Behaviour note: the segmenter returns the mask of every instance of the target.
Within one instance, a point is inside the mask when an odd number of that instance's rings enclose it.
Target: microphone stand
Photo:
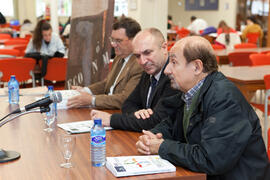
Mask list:
[[[15,160],[19,158],[20,158],[20,154],[18,152],[12,151],[6,151],[2,149],[0,149],[0,163],[2,163]],[[14,120],[16,118],[26,114],[40,112],[40,113],[49,112],[50,110],[49,106],[45,107],[40,107],[40,109],[35,109],[28,111],[23,112],[15,115],[7,119],[0,122],[0,127],[1,127],[8,122]]]

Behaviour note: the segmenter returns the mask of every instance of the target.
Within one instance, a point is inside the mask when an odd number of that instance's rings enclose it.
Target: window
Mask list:
[[[128,0],[115,0],[114,11],[114,16],[122,16],[124,14],[126,17],[128,14]]]
[[[71,16],[71,12],[72,0],[58,0],[58,15],[61,16]],[[45,0],[36,0],[36,15],[37,17],[41,16],[45,14],[46,5]]]
[[[58,15],[61,16],[71,16],[72,2],[72,0],[58,0]]]
[[[250,6],[251,4],[251,14],[252,14],[256,15],[255,14],[263,16],[268,16],[269,8],[269,0],[264,1],[260,0],[256,0],[250,1],[251,0],[247,1],[247,5]]]
[[[0,0],[0,12],[5,16],[9,16],[13,17],[14,15],[14,11],[13,0]]]

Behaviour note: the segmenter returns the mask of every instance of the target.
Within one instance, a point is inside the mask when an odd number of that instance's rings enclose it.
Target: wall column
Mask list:
[[[143,29],[147,28],[152,27],[158,28],[163,34],[166,40],[167,34],[167,25],[168,5],[168,1],[166,0],[129,0],[128,5],[128,16],[133,18],[137,20],[140,24],[142,28]]]

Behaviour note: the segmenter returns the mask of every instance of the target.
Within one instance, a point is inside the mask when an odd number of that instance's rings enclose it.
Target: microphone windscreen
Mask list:
[[[50,99],[51,99],[53,103],[60,103],[62,100],[62,94],[59,92],[55,92],[51,94]]]
[[[56,98],[57,96],[56,101],[56,103],[60,103],[62,100],[62,94],[60,92],[56,92]]]

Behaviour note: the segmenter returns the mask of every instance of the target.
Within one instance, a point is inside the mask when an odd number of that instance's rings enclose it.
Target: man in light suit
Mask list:
[[[164,97],[170,96],[179,92],[172,89],[170,85],[170,81],[168,77],[164,74],[164,70],[168,63],[168,59],[167,44],[162,34],[158,29],[154,28],[150,28],[142,31],[137,34],[133,41],[133,52],[136,57],[139,64],[143,67],[144,71],[139,83],[124,103],[121,110],[123,114],[111,114],[104,112],[96,110],[92,110],[91,114],[92,118],[102,118],[102,124],[105,126],[110,126],[115,129],[119,129],[136,131],[140,131],[143,129],[150,129],[160,122],[161,118],[157,120],[149,117],[153,114],[153,108],[157,105],[159,100]]]
[[[101,81],[84,88],[76,86],[72,88],[80,92],[80,95],[74,97],[69,99],[67,105],[69,108],[73,107],[77,107],[90,105],[92,107],[100,109],[121,109],[122,104],[133,90],[139,81],[143,70],[136,61],[136,57],[132,53],[132,41],[135,36],[141,29],[140,25],[134,20],[130,18],[125,17],[113,24],[113,28],[112,33],[110,38],[111,44],[115,51],[116,56],[113,61],[112,68],[108,75],[105,79]]]

